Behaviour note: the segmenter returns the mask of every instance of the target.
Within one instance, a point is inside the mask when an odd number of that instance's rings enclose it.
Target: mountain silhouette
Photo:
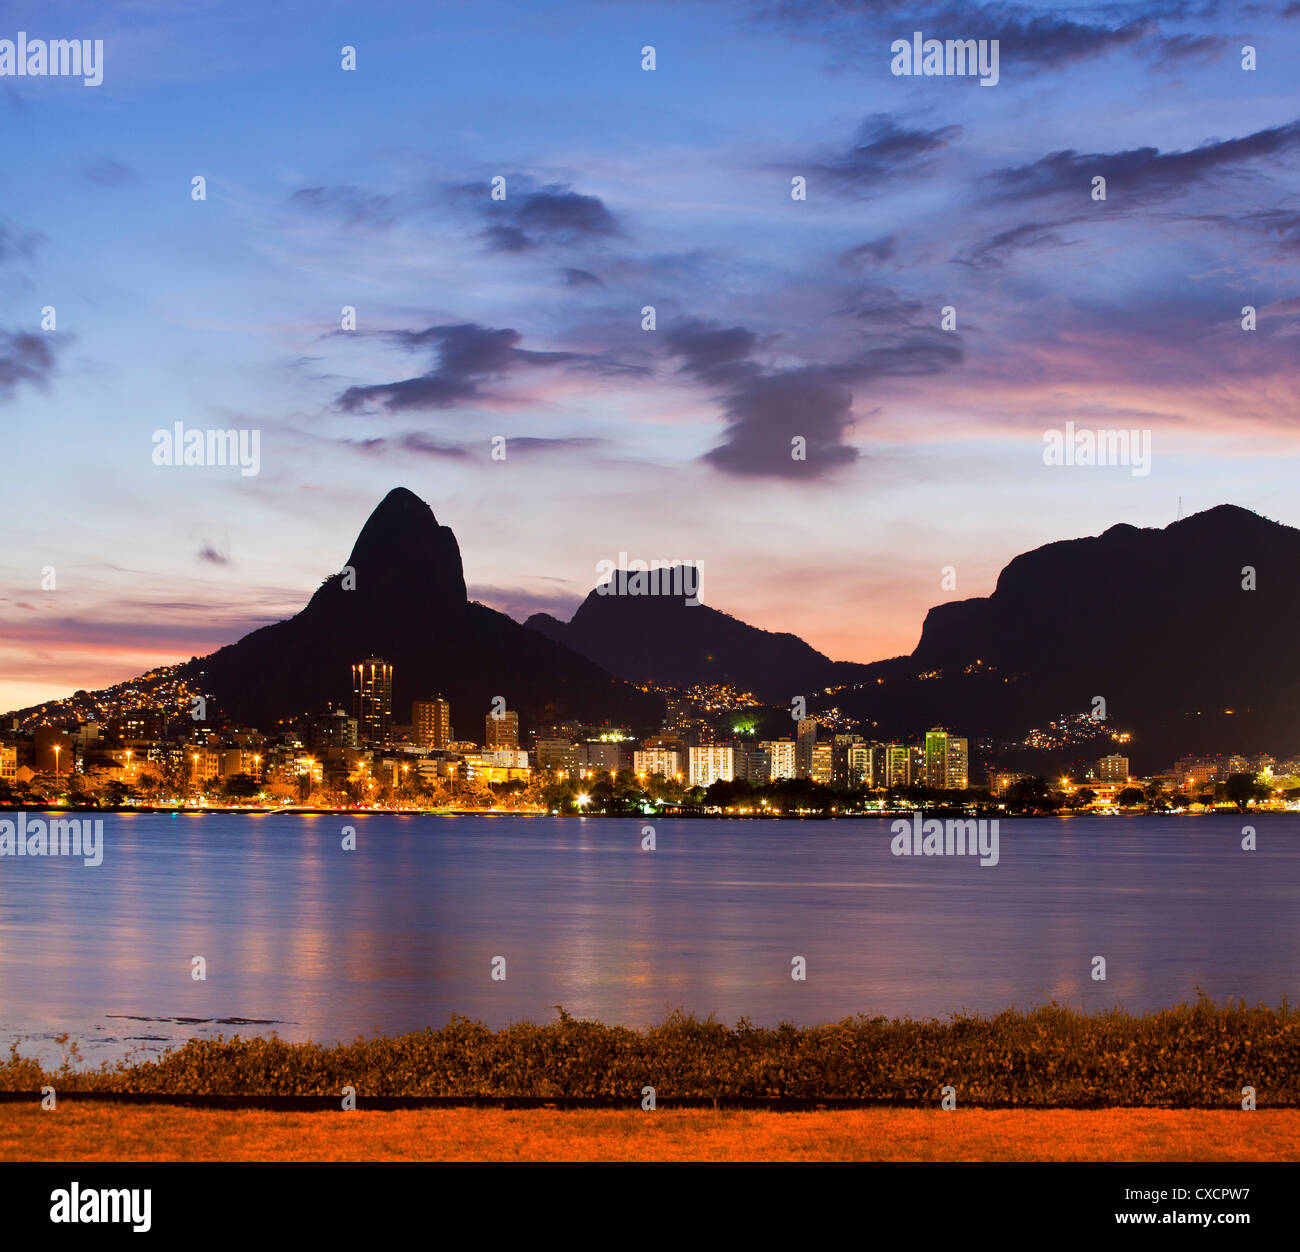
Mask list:
[[[453,531],[439,524],[429,506],[407,488],[396,488],[381,501],[364,525],[343,570],[327,578],[297,616],[260,629],[183,668],[185,676],[216,703],[222,716],[235,723],[269,728],[278,719],[333,703],[351,707],[351,665],[375,654],[393,666],[393,721],[408,722],[411,702],[441,694],[451,702],[454,725],[462,738],[481,740],[484,719],[497,695],[531,728],[569,718],[638,726],[654,726],[662,715],[663,701],[626,683],[566,647],[481,604],[468,601],[460,552]]]
[[[629,595],[628,572],[616,570],[606,590],[593,589],[567,624],[546,613],[535,614],[524,623],[532,629],[575,650],[606,669],[628,680],[685,688],[698,683],[730,683],[772,704],[788,704],[794,697],[830,684],[850,681],[866,667],[836,663],[793,634],[767,632],[703,604],[688,604],[685,595]]]
[[[1124,750],[1142,771],[1162,769],[1183,753],[1269,751],[1285,757],[1300,751],[1300,679],[1290,661],[1300,608],[1300,532],[1237,506],[1222,505],[1157,529],[1115,525],[1099,536],[1052,543],[1015,558],[1002,570],[992,595],[931,608],[913,654],[869,665],[864,680],[821,701],[902,736],[942,721],[970,735],[1010,741],[1066,712],[1091,712],[1100,696],[1108,724],[1133,734]]]

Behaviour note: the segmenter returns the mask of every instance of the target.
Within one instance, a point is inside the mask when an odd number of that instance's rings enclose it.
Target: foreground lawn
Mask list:
[[[586,1111],[461,1109],[292,1113],[196,1110],[167,1106],[129,1106],[68,1102],[48,1113],[33,1105],[0,1105],[0,1160],[319,1161],[1177,1161],[1300,1161],[1300,1111],[1104,1110],[854,1110],[801,1113],[695,1110],[608,1110]]]

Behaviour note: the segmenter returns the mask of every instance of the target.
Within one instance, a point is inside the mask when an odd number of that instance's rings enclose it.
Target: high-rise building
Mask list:
[[[734,776],[734,752],[730,745],[713,744],[688,748],[688,780],[690,786],[707,787],[717,780],[731,781]]]
[[[861,742],[849,744],[846,755],[845,782],[850,789],[874,788],[877,784],[875,774],[876,765],[879,758],[879,750],[876,746]]]
[[[381,658],[372,656],[352,666],[353,716],[357,721],[362,739],[370,741],[382,741],[387,739],[392,723],[392,690],[393,668]]]
[[[454,739],[449,702],[439,695],[435,700],[413,702],[411,718],[416,744],[425,749],[446,750]]]
[[[924,740],[924,762],[922,780],[926,787],[941,789],[947,786],[948,735],[946,731],[936,728],[926,732]]]
[[[571,775],[580,769],[580,754],[578,745],[568,738],[556,737],[535,738],[534,745],[534,752],[539,768],[560,770]]]
[[[812,745],[808,776],[811,781],[825,785],[830,785],[833,780],[833,745],[828,742]]]
[[[772,780],[772,758],[771,753],[766,746],[761,744],[738,744],[734,758],[736,779],[743,779],[755,784],[765,784]]]
[[[677,748],[648,746],[633,753],[634,770],[638,776],[650,777],[656,775],[662,775],[670,780],[682,772],[682,754]]]
[[[332,748],[359,748],[359,724],[356,718],[348,717],[344,709],[338,708],[329,711],[312,713],[305,718],[301,727],[301,732],[308,748],[314,753],[323,753]]]
[[[945,785],[947,789],[965,790],[969,784],[969,764],[968,739],[959,737],[949,737],[947,747]]]
[[[1129,759],[1116,753],[1102,758],[1097,763],[1097,780],[1105,783],[1124,782],[1129,778]]]
[[[803,718],[797,722],[796,778],[807,778],[811,775],[812,755],[817,739],[817,721],[813,718]]]
[[[912,762],[912,749],[907,745],[899,743],[885,744],[885,787],[908,787],[912,780],[911,766]]]
[[[758,746],[768,752],[771,758],[770,777],[772,781],[795,778],[797,771],[797,745],[795,740],[777,740],[775,741],[763,741]]]
[[[499,748],[504,749],[518,749],[519,713],[509,710],[488,712],[485,719],[485,730],[484,747],[488,750]]]

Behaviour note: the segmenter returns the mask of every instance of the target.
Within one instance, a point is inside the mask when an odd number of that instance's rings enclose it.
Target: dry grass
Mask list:
[[[291,1113],[197,1110],[168,1106],[127,1106],[65,1101],[56,1111],[43,1112],[38,1106],[0,1105],[0,1160],[491,1161],[1300,1161],[1300,1111],[1102,1110],[853,1110],[787,1114],[762,1111],[581,1111],[460,1109]]]

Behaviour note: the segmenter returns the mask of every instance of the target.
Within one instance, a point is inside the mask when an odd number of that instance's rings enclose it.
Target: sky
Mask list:
[[[521,620],[536,610],[570,617],[608,559],[698,561],[704,602],[766,629],[795,632],[835,659],[864,662],[911,651],[932,604],[992,592],[1000,568],[1021,551],[1125,523],[1151,527],[1226,502],[1296,525],[1300,214],[1300,2],[1127,5],[772,3],[175,3],[70,4],[0,4],[0,38],[103,40],[102,79],[0,76],[0,419],[6,468],[0,570],[0,709],[93,689],[208,651],[296,611],[346,557],[366,516],[393,486],[413,489],[458,536],[471,596]],[[925,37],[999,40],[999,79],[891,74],[892,43]],[[1066,426],[1149,432],[1151,465],[1045,465],[1044,437]],[[155,464],[155,431],[259,430],[260,468]]]

